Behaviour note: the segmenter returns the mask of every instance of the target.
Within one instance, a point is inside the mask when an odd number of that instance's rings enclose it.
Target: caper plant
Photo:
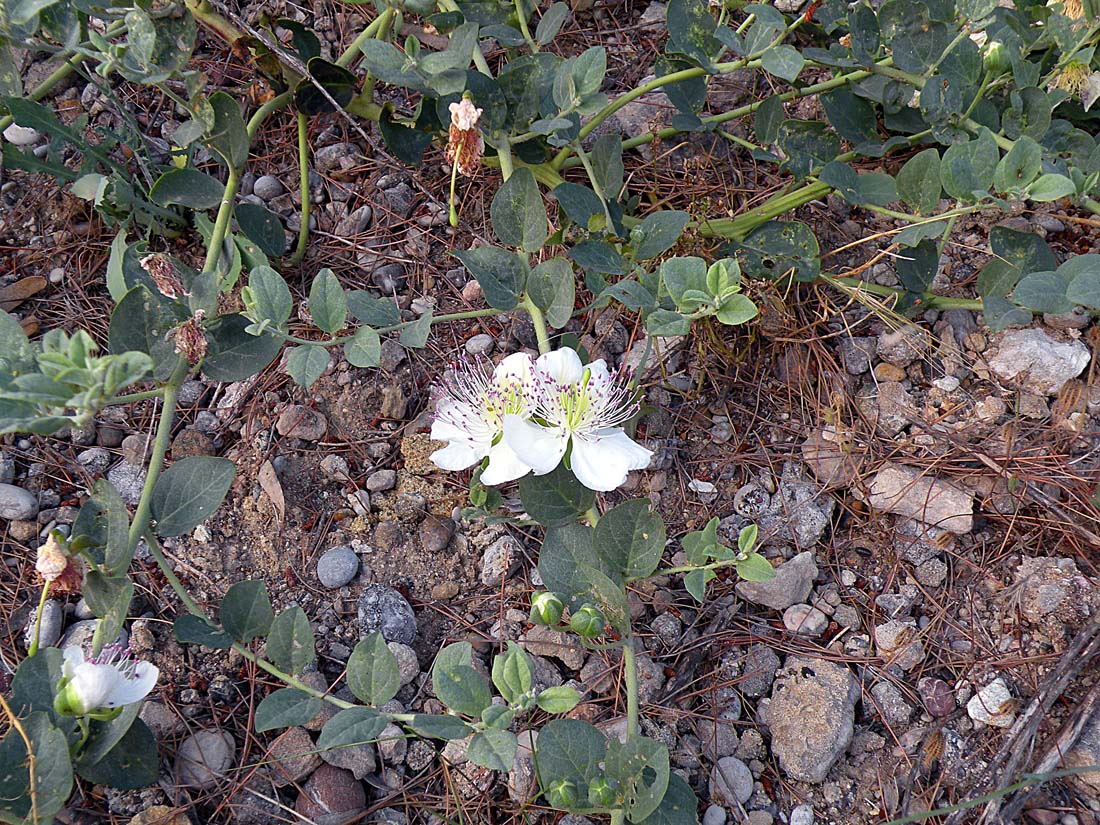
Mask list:
[[[527,313],[536,331],[539,354],[518,353],[497,365],[461,365],[439,389],[433,435],[444,445],[434,456],[443,470],[472,470],[469,515],[507,521],[498,486],[517,482],[525,518],[546,528],[538,564],[547,591],[532,597],[532,620],[575,635],[590,649],[621,649],[627,730],[623,741],[574,718],[545,723],[534,752],[541,796],[549,805],[637,823],[695,823],[696,799],[660,744],[641,736],[629,587],[653,575],[683,574],[684,587],[700,602],[716,570],[727,566],[749,579],[772,575],[749,528],[732,549],[717,542],[716,521],[681,538],[687,564],[664,568],[666,526],[644,499],[597,510],[596,493],[612,493],[651,456],[636,438],[639,383],[570,347],[562,331],[574,318],[612,305],[639,317],[650,347],[655,338],[690,334],[694,324],[744,325],[757,315],[742,279],[765,279],[787,285],[822,281],[856,296],[872,292],[901,312],[930,307],[979,308],[992,329],[1029,323],[1034,313],[1100,309],[1100,255],[1058,259],[1040,235],[1001,225],[990,231],[991,260],[977,276],[977,300],[935,294],[931,287],[960,216],[1016,213],[1029,202],[1071,204],[1099,214],[1100,158],[1091,110],[1100,94],[1095,52],[1100,26],[1094,0],[1000,3],[995,0],[887,0],[880,4],[823,0],[787,16],[767,4],[669,0],[664,45],[649,80],[613,96],[606,91],[607,53],[600,45],[563,57],[554,42],[573,14],[565,3],[374,0],[369,24],[332,60],[308,25],[281,17],[251,28],[202,1],[104,4],[89,0],[8,0],[0,6],[0,128],[32,129],[49,141],[45,154],[3,143],[4,168],[53,175],[117,229],[104,279],[114,306],[105,348],[86,332],[52,330],[33,343],[15,318],[0,312],[0,432],[51,433],[85,426],[109,406],[154,401],[160,406],[145,487],[132,513],[108,481],[95,481],[68,536],[52,533],[36,558],[42,596],[80,590],[99,620],[91,656],[77,657],[32,641],[2,705],[11,729],[0,744],[0,820],[49,822],[71,794],[74,776],[124,789],[156,781],[156,744],[137,710],[159,674],[114,645],[133,601],[130,563],[142,539],[184,607],[174,627],[179,641],[235,651],[286,685],[263,698],[254,715],[258,731],[308,722],[326,701],[340,709],[319,734],[322,750],[373,741],[390,722],[434,739],[469,738],[469,759],[492,769],[510,769],[518,745],[511,728],[528,713],[567,714],[581,698],[566,687],[536,691],[526,653],[510,643],[482,678],[465,643],[446,647],[437,655],[431,682],[446,714],[390,714],[379,710],[398,690],[397,665],[380,635],[363,638],[348,660],[346,681],[358,704],[317,692],[298,678],[314,659],[314,634],[301,607],[276,614],[262,582],[234,583],[210,617],[181,583],[162,551],[160,539],[186,534],[217,510],[237,476],[233,462],[209,456],[165,462],[181,386],[186,380],[241,381],[271,367],[285,348],[285,369],[300,387],[317,381],[338,351],[356,368],[378,367],[383,335],[423,348],[434,325],[501,313]],[[344,287],[326,268],[311,280],[307,325],[290,328],[295,303],[285,280],[309,251],[309,120],[324,116],[375,124],[392,155],[413,166],[440,148],[450,171],[450,222],[461,225],[458,191],[476,177],[501,176],[490,213],[496,243],[453,251],[481,287],[488,308],[409,318],[388,298]],[[645,210],[626,184],[627,153],[648,143],[695,131],[726,139],[786,180],[782,190],[728,217],[674,209]],[[899,290],[826,271],[814,231],[789,213],[829,193],[900,225],[881,236],[896,262]],[[236,198],[253,144],[270,115],[286,108],[296,117],[302,216],[292,250],[279,214]],[[251,101],[209,87],[190,60],[199,30],[225,43],[255,68]],[[113,91],[119,81],[148,86],[183,114],[163,146],[148,141]],[[62,117],[42,100],[73,73],[95,84],[119,116],[117,130],[98,129],[86,115]],[[607,131],[608,118],[633,101],[659,91],[677,110],[663,129],[626,136]],[[709,111],[706,91],[713,78],[757,69],[769,92],[728,112]],[[16,49],[54,54],[56,68],[36,88],[24,89]],[[200,266],[166,255],[163,239],[198,238],[204,246]],[[709,259],[673,255],[684,234],[724,246]],[[447,38],[440,50],[399,34],[413,17]],[[824,120],[790,118],[786,103],[818,100]],[[752,139],[727,129],[741,119]]]

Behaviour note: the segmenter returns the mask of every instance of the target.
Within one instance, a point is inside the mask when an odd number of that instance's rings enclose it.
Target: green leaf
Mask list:
[[[539,476],[529,475],[519,479],[519,494],[524,507],[528,514],[539,523],[548,527],[559,527],[574,523],[579,517],[595,504],[595,493],[582,485],[564,464],[559,464],[552,472]]]
[[[670,776],[669,754],[666,746],[652,739],[635,735],[628,738],[625,744],[616,739],[609,740],[605,767],[606,775],[617,780],[625,798],[625,807],[632,821],[644,819],[657,809],[665,795]]]
[[[307,724],[321,712],[323,704],[322,700],[294,688],[285,688],[277,690],[265,697],[256,708],[254,718],[255,732],[263,732],[276,729],[293,727]]]
[[[249,334],[246,330],[252,322],[243,315],[232,314],[219,317],[207,330],[209,349],[202,365],[203,374],[212,381],[233,382],[244,380],[257,374],[271,364],[282,348],[282,340],[268,331],[258,336]]]
[[[1012,296],[1014,302],[1034,312],[1057,314],[1071,312],[1075,303],[1067,298],[1068,282],[1056,272],[1035,272],[1024,276],[1015,287]]]
[[[648,215],[639,226],[643,238],[635,245],[635,260],[646,260],[656,257],[672,248],[678,241],[691,217],[686,212],[666,210]]]
[[[81,760],[77,762],[76,769],[80,776],[89,782],[123,790],[128,790],[146,787],[155,783],[159,775],[159,759],[154,736],[142,720],[136,719],[128,729],[123,737],[108,754],[91,765]]]
[[[28,768],[28,756],[33,755],[35,759],[34,798],[39,822],[50,823],[68,800],[73,784],[73,771],[65,734],[51,724],[50,717],[44,712],[35,712],[21,721],[23,732],[31,742],[30,753],[20,732],[9,726],[5,737],[0,743],[0,796],[4,801],[4,810],[15,817],[14,821],[32,822],[31,778]]]
[[[871,205],[884,206],[898,199],[898,194],[894,180],[888,175],[881,173],[869,173],[859,174],[848,164],[833,160],[823,168],[819,176],[821,181],[830,185],[843,197],[854,205]]]
[[[326,348],[318,345],[303,345],[288,349],[286,361],[286,371],[296,383],[305,388],[309,387],[323,375],[330,362],[330,357]]]
[[[273,622],[274,614],[266,585],[260,580],[245,580],[231,586],[222,600],[219,609],[219,618],[226,632],[236,641],[246,643],[259,636],[266,636]]]
[[[674,337],[686,335],[690,330],[691,320],[671,310],[657,309],[650,313],[646,319],[646,329],[649,334],[658,337]]]
[[[239,104],[229,95],[224,92],[216,92],[209,97],[209,102],[214,114],[214,125],[205,138],[211,149],[221,157],[227,166],[237,170],[242,169],[247,160],[250,142]]]
[[[148,194],[153,203],[163,206],[178,204],[194,209],[208,209],[218,206],[221,202],[225,188],[224,184],[211,176],[192,168],[169,170],[154,183]]]
[[[156,531],[161,536],[177,536],[186,533],[204,521],[216,510],[225,497],[236,475],[236,465],[227,459],[205,456],[196,456],[177,461],[159,477],[153,491],[152,500],[152,513],[157,522]]]
[[[979,272],[976,286],[978,294],[984,297],[1007,295],[1025,273],[1036,271],[1051,271],[1057,268],[1057,263],[1048,244],[1036,233],[1020,231],[1001,226],[995,226],[989,231],[990,245],[995,258]]]
[[[982,128],[978,137],[965,143],[954,144],[945,151],[942,159],[941,174],[944,189],[952,197],[961,201],[972,202],[983,193],[987,192],[993,184],[995,171],[1000,159],[1000,154],[994,137],[988,129]]]
[[[363,745],[376,741],[389,722],[388,717],[383,716],[371,707],[352,707],[340,711],[325,723],[317,740],[318,751],[324,751]]]
[[[468,758],[473,763],[489,769],[507,772],[512,770],[518,743],[517,737],[511,731],[487,729],[474,735],[470,742],[468,750]]]
[[[571,264],[565,258],[553,257],[540,263],[532,269],[527,279],[526,288],[527,295],[544,314],[547,322],[553,329],[559,329],[565,326],[572,317],[575,298],[575,280]]]
[[[600,774],[600,764],[606,756],[607,742],[603,735],[592,725],[586,722],[570,719],[555,719],[546,724],[540,731],[536,745],[535,759],[540,787],[546,790],[554,782],[564,780],[578,783],[580,799],[587,799],[587,783]]]
[[[399,309],[391,298],[377,297],[364,290],[352,290],[347,295],[348,308],[352,316],[361,323],[374,327],[385,327],[401,323],[401,317]]]
[[[568,252],[568,256],[586,271],[610,275],[621,275],[627,272],[627,266],[623,256],[605,241],[587,240],[574,245]]]
[[[430,334],[432,323],[432,311],[425,311],[417,320],[402,327],[399,333],[399,340],[402,345],[411,348],[424,348]]]
[[[590,158],[599,195],[607,201],[614,202],[618,200],[624,184],[624,165],[622,157],[622,137],[617,134],[609,134],[600,137],[592,147]]]
[[[820,99],[828,120],[841,136],[855,145],[878,139],[878,125],[874,106],[867,100],[857,95],[848,87],[842,87],[829,93],[822,95]],[[774,128],[778,131],[778,123],[783,117],[781,104]],[[760,114],[758,109],[757,118],[759,123]],[[765,143],[775,142],[773,138]]]
[[[546,209],[533,174],[529,168],[521,167],[514,172],[495,194],[491,204],[490,212],[493,229],[498,239],[505,245],[521,248],[524,252],[533,253],[541,249],[548,236]]]
[[[250,271],[248,282],[248,302],[251,315],[258,320],[267,319],[273,326],[280,327],[289,320],[293,307],[293,299],[284,277],[269,266],[257,266]]]
[[[999,332],[1013,326],[1025,326],[1031,323],[1033,316],[1031,311],[1017,306],[1003,297],[995,295],[988,295],[983,298],[983,314],[987,324],[992,331]]]
[[[940,253],[939,246],[934,240],[925,239],[916,246],[907,250],[896,259],[896,267],[899,280],[906,289],[912,292],[923,293],[929,290],[939,268]]]
[[[344,346],[344,355],[347,361],[355,367],[364,368],[375,368],[379,366],[381,355],[381,343],[378,333],[369,326],[361,326],[350,340]]]
[[[700,604],[704,603],[706,583],[717,577],[713,570],[695,570],[689,572],[684,575],[684,585],[689,594]]]
[[[492,680],[503,698],[510,704],[515,704],[522,696],[530,691],[532,683],[531,666],[526,654],[517,643],[509,641],[506,652],[495,656],[492,669]]]
[[[107,265],[106,284],[111,297],[116,303],[120,302],[128,290],[123,275],[122,265],[127,245],[126,240],[126,231],[123,227],[116,235],[111,244],[111,250]]]
[[[359,641],[348,660],[346,676],[349,689],[361,700],[372,705],[382,705],[394,697],[400,687],[400,673],[396,658],[386,643],[381,633],[376,632]]]
[[[80,759],[81,763],[88,765],[92,765],[102,760],[122,739],[138,717],[143,703],[138,701],[122,707],[120,715],[109,721],[91,721],[89,741]]]
[[[782,277],[793,270],[795,281],[810,282],[817,278],[820,271],[820,249],[815,235],[807,225],[798,221],[769,221],[756,229],[734,248],[734,253],[743,271],[750,276],[774,280]]]
[[[294,606],[282,612],[275,618],[268,635],[266,646],[267,657],[280,669],[293,675],[303,672],[315,659],[315,638],[308,618],[301,606]]]
[[[240,203],[235,210],[235,216],[241,231],[267,255],[278,257],[284,254],[287,248],[287,238],[281,218],[275,213],[263,206],[251,203]]]
[[[580,701],[580,694],[572,688],[563,685],[548,688],[540,692],[536,701],[539,708],[548,713],[557,715],[570,712]]]
[[[936,210],[942,193],[940,156],[935,148],[926,149],[909,159],[898,173],[896,181],[899,196],[904,203],[920,214],[930,214]]]
[[[793,83],[804,67],[805,62],[800,52],[792,46],[785,44],[779,44],[766,50],[761,57],[762,66],[768,73]]]
[[[666,25],[669,36],[669,41],[666,47],[668,51],[683,55],[699,66],[707,68],[713,64],[714,57],[721,51],[722,43],[714,37],[716,23],[705,0],[670,0],[666,14]]]
[[[412,721],[409,725],[414,731],[422,736],[446,741],[466,738],[471,732],[471,728],[463,721],[456,716],[446,715],[415,714]]]
[[[214,626],[204,619],[191,614],[183,614],[174,621],[174,632],[177,640],[182,643],[200,645],[214,649],[228,649],[232,646],[233,640],[229,635],[219,628]]]
[[[321,86],[342,110],[353,100],[358,84],[356,76],[346,68],[325,60],[318,56],[308,59],[307,70],[312,78],[303,78],[296,86],[294,92],[295,104],[299,111],[308,116],[314,116],[335,111],[331,102],[316,86]]]
[[[131,556],[129,549],[129,516],[127,507],[114,487],[105,479],[97,479],[92,487],[91,494],[82,507],[72,528],[72,537],[86,536],[93,546],[103,548],[104,563],[109,572],[124,573],[129,567]]]
[[[490,703],[492,699],[488,681],[472,667],[465,665],[441,668],[437,662],[432,671],[433,688],[436,695],[451,711],[476,719]]]
[[[826,123],[819,121],[792,120],[784,120],[780,125],[777,143],[787,158],[783,165],[797,178],[807,177],[817,169],[834,160],[840,152],[841,141],[838,135],[831,131]]]
[[[178,359],[170,331],[183,320],[142,285],[131,289],[118,304],[111,316],[108,336],[110,353],[117,354],[133,351],[146,353],[154,360],[154,377],[164,380],[170,375]]]
[[[343,289],[335,275],[328,268],[321,270],[314,279],[311,287],[308,306],[314,324],[327,333],[334,334],[345,326],[347,315],[347,299]]]
[[[1006,193],[1020,191],[1029,185],[1040,173],[1042,164],[1042,147],[1030,137],[1021,136],[999,162],[994,173],[994,188],[997,192]]]
[[[715,316],[720,323],[731,326],[743,324],[756,317],[759,311],[756,305],[747,297],[738,293],[730,296],[723,301]]]
[[[583,228],[588,228],[593,217],[604,217],[604,204],[601,198],[589,187],[569,182],[564,182],[555,187],[551,192],[569,219]]]
[[[1068,299],[1075,304],[1079,304],[1091,309],[1100,308],[1100,256],[1089,254],[1070,259],[1080,268],[1070,279],[1066,294]]]
[[[527,261],[515,253],[499,247],[484,246],[469,250],[460,250],[453,253],[463,264],[480,285],[489,306],[501,310],[510,310],[515,308],[525,285],[527,270]]]
[[[578,606],[578,596],[589,591],[591,584],[584,568],[594,568],[600,564],[594,549],[592,528],[575,523],[548,529],[539,557],[538,569],[546,587],[570,603],[571,609]]]
[[[648,499],[635,499],[623,503],[606,512],[600,519],[595,528],[593,542],[596,551],[609,568],[627,580],[648,577],[656,568],[663,554],[666,538],[666,528],[660,515],[653,510]]]
[[[101,620],[97,623],[93,639],[93,650],[99,652],[105,644],[113,643],[118,637],[127,618],[134,591],[134,585],[126,575],[106,576],[99,570],[89,570],[84,579],[83,592],[89,608]]]
[[[568,3],[556,2],[549,7],[543,14],[534,32],[534,39],[541,45],[547,45],[555,38],[568,18],[570,11]]]
[[[657,809],[643,820],[635,820],[636,825],[699,825],[697,813],[698,801],[690,785],[676,773],[670,773],[667,789]]]
[[[740,578],[752,582],[761,582],[770,580],[776,577],[774,568],[764,557],[757,553],[749,552],[744,559],[740,559],[734,564]]]
[[[1027,187],[1027,196],[1030,200],[1038,202],[1049,202],[1076,195],[1077,187],[1070,178],[1059,174],[1043,174]]]
[[[55,726],[67,732],[75,728],[75,720],[71,717],[59,715],[54,706],[55,695],[63,673],[63,657],[60,649],[53,647],[39,649],[35,656],[25,658],[19,665],[11,683],[11,705],[16,714],[23,717],[35,711],[45,711],[49,715]]]

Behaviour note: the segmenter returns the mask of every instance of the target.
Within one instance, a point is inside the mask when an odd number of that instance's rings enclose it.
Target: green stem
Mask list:
[[[234,208],[234,201],[239,183],[239,172],[234,168],[230,167],[225,188],[208,248],[203,268],[203,273],[215,272],[222,252],[222,247],[228,231],[230,221]]]
[[[354,335],[338,337],[326,340],[311,340],[280,332],[278,329],[271,328],[271,332],[289,343],[327,347],[340,346],[354,339]],[[484,317],[501,314],[501,310],[492,308],[484,308],[440,315],[431,317],[431,325],[440,323]],[[407,321],[375,329],[378,334],[384,334],[400,330],[418,322],[416,321]]]
[[[603,194],[602,189],[589,159],[580,142],[578,141],[573,144],[573,148],[577,156],[583,166],[593,188],[596,192],[601,193],[600,201],[605,215],[606,225],[610,232],[614,224],[607,201]],[[618,198],[619,192],[607,193],[610,197]]]
[[[632,635],[627,633],[623,640],[623,655],[624,675],[627,703],[627,734],[628,740],[638,735],[639,729],[639,701],[637,668]]]
[[[742,213],[731,219],[701,220],[698,225],[698,232],[704,237],[723,237],[741,240],[754,229],[766,222],[813,200],[823,197],[833,190],[831,186],[820,182],[814,182],[770,199],[760,206]]]
[[[131,403],[154,398],[159,398],[163,396],[163,388],[157,388],[157,389],[142,391],[113,397],[105,406],[111,406]]]
[[[820,278],[831,285],[852,288],[882,297],[891,298],[901,297],[903,291],[880,285],[862,281],[856,278],[832,276],[822,272]],[[924,293],[920,295],[921,306],[928,309],[964,309],[978,311],[983,310],[983,302],[978,299],[968,299],[940,296],[930,293]]]
[[[595,506],[591,506],[583,515],[583,519],[587,522],[590,527],[595,528],[600,520],[600,515]]]
[[[304,258],[307,249],[309,234],[309,225],[311,205],[310,198],[308,166],[309,159],[308,132],[308,117],[299,111],[297,119],[298,157],[300,170],[301,214],[301,219],[296,248],[289,262],[295,266],[301,263]]]
[[[37,653],[40,641],[41,627],[42,617],[50,586],[50,582],[48,579],[43,586],[35,617],[35,631],[33,640],[28,650],[28,657],[33,657]]]
[[[540,308],[536,306],[529,296],[525,295],[521,304],[522,308],[526,310],[530,316],[535,329],[538,346],[540,354],[545,354],[551,351],[551,348],[545,318]]]
[[[507,181],[513,173],[514,169],[513,158],[511,152],[511,145],[507,136],[502,136],[497,144],[498,158],[503,180]]]
[[[250,143],[254,139],[259,128],[269,115],[293,102],[293,91],[287,91],[271,99],[260,106],[248,121],[246,128]]]
[[[161,472],[171,436],[179,390],[190,369],[188,362],[180,357],[164,388],[164,398],[144,486],[128,534],[128,557],[133,555],[139,541],[148,529],[150,517],[153,490]]]
[[[361,45],[365,42],[376,37],[378,33],[388,28],[393,19],[395,13],[393,8],[388,7],[361,32],[336,60],[335,63],[341,67],[348,68],[359,55]]]
[[[529,48],[534,52],[539,52],[539,46],[532,36],[530,32],[526,15],[523,6],[523,0],[514,0],[514,5],[520,30]]]

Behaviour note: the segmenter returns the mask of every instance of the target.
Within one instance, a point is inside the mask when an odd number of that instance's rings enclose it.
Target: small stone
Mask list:
[[[833,427],[827,426],[809,435],[801,447],[802,457],[816,480],[828,489],[847,487],[860,475],[866,455]]]
[[[335,455],[327,455],[320,462],[319,467],[323,474],[330,479],[340,482],[346,482],[350,480],[350,469],[347,460],[341,456]]]
[[[894,382],[896,383],[904,381],[907,377],[906,371],[902,368],[886,362],[880,362],[874,367],[873,374],[877,382],[884,383]]]
[[[902,465],[891,464],[880,470],[870,482],[868,503],[874,509],[898,514],[959,534],[969,533],[973,527],[973,495],[952,483],[927,475],[926,471]]]
[[[284,188],[281,182],[275,177],[271,175],[264,175],[256,179],[253,185],[253,193],[263,200],[269,201],[284,193]]]
[[[709,503],[714,501],[717,497],[717,489],[715,485],[708,481],[697,479],[692,479],[687,486],[692,492],[696,493],[700,501],[704,503]]]
[[[764,715],[772,733],[772,750],[785,774],[793,780],[814,783],[822,782],[831,768],[851,743],[854,730],[854,708],[861,694],[860,687],[847,668],[829,661],[790,655],[776,680]]]
[[[979,690],[967,703],[967,714],[973,720],[992,727],[1005,728],[1010,727],[1015,720],[1018,703],[1012,695],[1003,679],[997,678]]]
[[[860,397],[857,402],[863,414],[882,436],[894,437],[908,427],[912,418],[916,417],[917,410],[908,392],[900,382],[878,382],[872,395]]]
[[[482,289],[479,283],[475,280],[470,280],[462,287],[461,294],[464,301],[471,304],[479,303],[482,297]]]
[[[518,542],[511,535],[506,535],[497,540],[484,551],[482,559],[481,582],[487,586],[497,586],[506,577],[513,558],[521,555],[522,549]]]
[[[698,720],[696,727],[700,740],[702,752],[708,759],[715,760],[735,753],[739,743],[739,739],[735,723],[740,717],[740,704],[735,708],[724,711],[715,718],[706,718]]]
[[[373,209],[368,203],[343,216],[337,223],[334,232],[338,237],[347,238],[361,234],[369,227],[373,217]]]
[[[9,520],[33,520],[39,512],[39,504],[37,498],[29,492],[12,484],[0,484],[0,519]]]
[[[940,559],[931,559],[917,566],[915,572],[915,576],[918,582],[922,585],[929,588],[938,588],[945,582],[948,572],[948,568],[945,562]]]
[[[1066,752],[1062,763],[1068,768],[1084,768],[1100,764],[1100,713],[1094,710],[1086,722],[1080,736],[1072,747]],[[1100,793],[1100,772],[1094,770],[1078,773],[1069,780],[1089,799],[1096,799]],[[1088,823],[1096,820],[1087,819]]]
[[[111,457],[109,452],[105,449],[101,447],[94,447],[77,453],[76,459],[79,464],[92,475],[99,475],[106,472],[111,462]]]
[[[815,819],[813,809],[811,805],[807,803],[803,803],[794,808],[791,812],[790,816],[789,825],[814,825]]]
[[[366,489],[372,493],[382,492],[390,490],[395,486],[396,480],[396,472],[391,469],[381,469],[374,472],[366,479],[365,483]]]
[[[907,724],[911,717],[913,709],[905,699],[902,693],[893,683],[884,681],[876,684],[871,688],[871,695],[874,701],[874,705],[886,724],[891,726]]]
[[[487,355],[494,347],[494,339],[491,335],[482,333],[474,336],[465,342],[465,348],[467,353],[472,356],[480,356]]]
[[[431,599],[438,601],[445,601],[453,598],[459,594],[461,588],[458,583],[452,581],[448,581],[433,586],[431,593]]]
[[[815,637],[824,633],[828,626],[828,617],[820,610],[807,604],[794,604],[787,608],[783,615],[784,625],[788,631],[801,635]]]
[[[1046,617],[1053,616],[1074,623],[1091,615],[1097,599],[1097,590],[1079,571],[1073,559],[1061,557],[1024,557],[1016,570],[1017,600],[1024,618],[1034,624],[1040,624]]]
[[[306,819],[330,822],[335,821],[342,821],[363,810],[366,804],[366,794],[363,784],[349,771],[326,764],[318,768],[305,783],[295,806],[295,811]]]
[[[388,647],[397,661],[401,686],[408,684],[414,680],[420,673],[419,661],[415,650],[407,645],[399,642],[388,642]]]
[[[184,428],[173,438],[171,446],[171,455],[173,460],[178,460],[190,457],[203,456],[211,456],[215,454],[214,443],[210,436],[192,428]]]
[[[772,648],[762,643],[758,643],[751,646],[745,656],[742,664],[743,674],[738,684],[741,691],[746,697],[755,698],[765,695],[773,683],[776,673],[780,666],[780,660]]]
[[[890,665],[895,665],[905,671],[911,670],[923,661],[925,653],[923,644],[920,639],[914,622],[908,621],[891,620],[875,628],[875,644],[879,654]]]
[[[430,514],[420,523],[419,532],[422,547],[426,552],[438,554],[446,550],[456,530],[456,525],[453,519]]]
[[[203,730],[189,737],[182,742],[178,750],[175,764],[176,778],[182,785],[201,790],[212,788],[220,782],[233,764],[236,744],[232,736],[226,731]]]
[[[328,589],[337,589],[349,583],[358,574],[360,563],[358,555],[350,547],[342,545],[332,548],[324,553],[318,561],[316,569],[318,578],[321,584]]]
[[[408,403],[406,395],[400,386],[396,384],[392,384],[383,388],[379,414],[381,418],[399,421],[404,420]]]
[[[14,480],[16,472],[16,462],[11,456],[0,450],[0,484],[11,484]]]
[[[172,737],[183,729],[184,725],[183,720],[174,712],[161,703],[156,701],[146,700],[142,705],[138,716],[147,725],[158,740],[166,739]]]
[[[64,268],[58,267],[54,267],[48,274],[48,279],[50,283],[55,285],[60,284],[64,280],[65,272]]]
[[[147,470],[142,466],[123,461],[111,468],[107,473],[107,479],[115,488],[124,502],[130,506],[137,506],[144,488],[147,475]]]
[[[931,716],[939,718],[945,717],[954,711],[956,707],[955,696],[949,685],[941,679],[932,677],[922,677],[918,683],[918,690],[925,708]]]
[[[327,175],[335,171],[345,171],[360,163],[363,159],[359,150],[354,144],[344,142],[321,147],[314,151],[313,164],[318,173],[322,175]]]
[[[726,825],[728,816],[726,811],[721,807],[717,805],[710,805],[704,812],[702,819],[702,825]]]
[[[861,625],[861,621],[859,613],[853,606],[845,604],[837,606],[833,614],[833,618],[839,626],[850,629],[858,629]]]
[[[164,805],[154,805],[134,816],[128,821],[128,825],[191,825],[191,821],[186,812],[180,809],[174,809]]]
[[[400,764],[404,761],[408,746],[408,741],[403,731],[396,725],[390,722],[379,735],[377,743],[381,759],[385,762],[392,765]]]
[[[268,770],[275,785],[280,787],[301,781],[322,763],[316,752],[316,747],[306,728],[296,727],[287,730],[278,737],[268,750],[266,759],[270,762]]]
[[[897,367],[904,368],[923,355],[928,347],[927,334],[922,330],[913,326],[904,326],[897,330],[886,332],[878,336],[878,356],[884,361]]]
[[[41,617],[41,627],[38,633],[38,640],[39,648],[51,647],[57,644],[60,637],[63,623],[63,611],[60,603],[53,599],[48,599],[43,605]],[[25,648],[29,649],[34,640],[36,630],[35,613],[32,612],[25,627],[23,639]]]
[[[560,632],[548,626],[542,625],[534,625],[525,635],[522,640],[524,648],[533,655],[557,658],[565,664],[567,668],[574,671],[579,670],[585,663],[585,651],[574,635]]]
[[[142,465],[147,461],[151,453],[152,445],[149,439],[141,435],[133,434],[125,437],[121,444],[122,457],[124,461],[137,465]]]
[[[847,372],[852,375],[860,375],[870,370],[871,362],[877,353],[878,345],[877,339],[869,337],[855,337],[840,339],[840,349],[841,359]]]
[[[719,759],[711,773],[710,782],[710,798],[724,800],[731,806],[738,804],[742,805],[748,801],[752,794],[753,788],[753,776],[747,765],[735,757],[729,756]]]
[[[762,582],[740,581],[735,588],[737,595],[754,604],[766,606],[778,611],[785,610],[792,605],[806,601],[818,572],[813,553],[806,550],[775,569],[775,578]]]
[[[415,615],[406,598],[393,588],[380,584],[369,585],[360,598],[358,604],[358,618],[360,629],[364,636],[374,632],[381,632],[385,640],[410,644],[415,640],[417,632],[417,624]]]
[[[994,352],[988,356],[988,367],[998,379],[1018,385],[1029,392],[1049,396],[1057,395],[1066,382],[1078,376],[1088,364],[1091,356],[1088,347],[1080,340],[1060,341],[1044,330],[1036,328],[1008,330],[994,344]]]
[[[383,520],[376,525],[374,533],[374,544],[380,551],[393,551],[405,543],[407,537],[401,527],[396,521],[388,520]]]
[[[327,421],[324,415],[317,411],[301,405],[289,405],[279,416],[276,422],[276,431],[284,437],[300,439],[304,441],[315,442],[323,438],[327,432]]]
[[[116,448],[120,446],[126,435],[124,431],[116,427],[104,426],[99,426],[97,429],[97,442],[99,446],[110,448]]]
[[[1067,312],[1054,314],[1048,313],[1043,314],[1043,323],[1052,328],[1063,331],[1074,330],[1082,330],[1092,322],[1092,315],[1083,307],[1076,306]]]
[[[58,644],[61,649],[72,647],[80,648],[87,658],[91,656],[94,633],[98,625],[98,619],[73,622],[65,632]],[[129,636],[126,630],[122,630],[114,641],[124,646],[128,643]]]
[[[37,142],[40,136],[36,129],[11,123],[3,132],[4,139],[15,146],[28,146]]]

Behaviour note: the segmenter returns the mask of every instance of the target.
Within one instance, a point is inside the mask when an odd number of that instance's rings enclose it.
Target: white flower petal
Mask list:
[[[467,469],[482,460],[486,456],[486,451],[476,449],[469,444],[458,441],[454,441],[446,447],[436,451],[430,457],[431,461],[437,466],[444,470],[455,471]]]
[[[123,677],[114,666],[85,661],[75,668],[69,687],[75,696],[82,712],[89,712],[101,707],[116,688],[117,684]]]
[[[592,380],[598,379],[605,382],[610,381],[610,374],[604,359],[600,359],[590,362],[585,368],[590,372]]]
[[[551,352],[540,355],[536,362],[536,367],[542,374],[551,378],[559,384],[572,384],[580,381],[583,377],[584,369],[577,353],[569,348],[562,348]]]
[[[540,475],[548,473],[557,467],[568,446],[569,432],[563,428],[545,428],[514,415],[507,415],[504,422],[504,440],[522,462],[531,467],[535,474]]]
[[[76,668],[85,662],[85,657],[82,649],[78,646],[70,646],[63,649],[63,657],[62,674],[64,678],[72,679]]]
[[[159,675],[159,669],[150,663],[142,661],[137,663],[134,670],[135,678],[122,678],[118,680],[114,689],[105,701],[105,707],[114,708],[131,704],[145,698],[154,687]]]
[[[530,378],[533,367],[533,361],[527,353],[519,352],[505,357],[495,368],[493,374],[494,383],[503,384],[509,384],[516,380],[527,382]]]
[[[502,484],[519,478],[528,474],[532,469],[519,458],[504,439],[503,439],[489,450],[489,464],[479,477],[483,484],[491,486]]]
[[[571,467],[578,480],[588,488],[599,491],[611,491],[624,484],[628,471],[647,467],[653,453],[634,442],[621,429],[615,428],[584,437],[574,435],[571,456]]]

